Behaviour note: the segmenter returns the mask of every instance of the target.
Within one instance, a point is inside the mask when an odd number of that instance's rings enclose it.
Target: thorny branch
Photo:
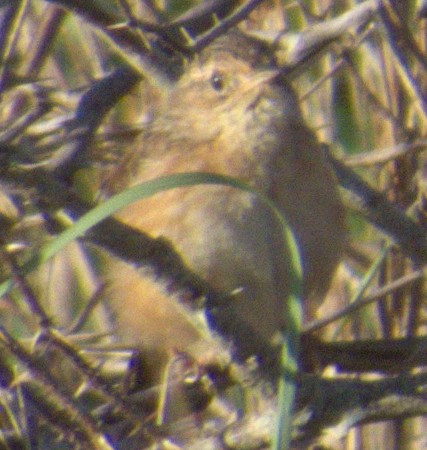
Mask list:
[[[362,382],[350,380],[329,380],[318,377],[301,376],[295,427],[295,439],[303,446],[328,427],[328,432],[323,439],[344,435],[350,428],[358,424],[389,418],[406,417],[427,414],[427,404],[425,400],[426,375],[389,376],[377,382]],[[63,226],[57,219],[57,212],[63,209],[76,220],[91,208],[68,190],[67,180],[76,169],[85,164],[85,152],[104,117],[115,105],[140,79],[139,74],[124,69],[97,83],[81,98],[74,118],[70,124],[70,135],[78,130],[71,141],[72,150],[46,169],[20,170],[9,173],[7,165],[2,168],[0,177],[3,181],[35,192],[38,204],[48,223],[57,231]],[[190,299],[190,306],[199,306],[196,300],[204,296],[221,301],[221,293],[215,292],[187,269],[168,243],[151,239],[111,218],[96,226],[84,237],[84,241],[96,244],[138,266],[149,265],[156,276],[169,277],[167,283],[171,290],[181,291],[183,299]],[[97,5],[79,0],[50,0],[69,11],[79,15],[106,34],[120,46],[139,55],[148,64],[163,70],[161,52],[153,51],[154,41],[141,39],[132,27],[136,25],[144,32],[167,38],[168,45],[172,43],[171,33],[182,27],[190,27],[200,18],[214,14],[220,18],[225,2],[206,2],[211,9],[194,10],[167,24],[140,22],[118,26],[120,20]],[[392,237],[411,258],[422,264],[427,263],[427,246],[424,229],[402,211],[388,202],[385,196],[373,189],[349,168],[331,157],[334,166],[341,184],[357,202],[362,215]],[[82,411],[75,406],[74,399],[63,393],[37,359],[2,328],[0,332],[0,344],[7,355],[17,360],[36,379],[27,392],[36,404],[41,386],[49,391],[49,399],[35,406],[43,416],[46,412],[46,419],[55,423],[54,417],[48,417],[49,400],[65,409],[65,421],[57,424],[61,432],[68,430],[70,441],[89,442],[92,448],[110,448],[108,442],[104,441],[103,431],[90,414],[82,415]],[[318,343],[317,353],[320,365],[333,364],[346,371],[382,370],[393,373],[405,355],[405,369],[425,366],[425,337],[410,339],[331,344]],[[268,443],[272,433],[274,409],[265,412],[265,417],[248,417],[209,438],[228,448],[249,448],[256,443]],[[102,394],[133,421],[134,415],[118,397],[116,392],[108,390],[88,360],[83,358],[53,329],[46,327],[45,336],[70,359]],[[176,49],[180,51],[196,52],[247,16],[261,1],[255,0],[244,2],[233,2],[232,12],[214,27],[207,31],[201,31],[193,43],[184,47],[177,41]],[[387,9],[382,9],[380,15],[387,30],[397,58],[401,61],[415,89],[419,93],[418,80],[412,76],[409,61],[403,58],[398,37],[402,24],[397,23]],[[2,136],[2,144],[7,144],[43,115],[46,109],[37,109],[11,130],[6,130]],[[44,44],[27,68],[34,75],[43,58]],[[45,325],[51,325],[44,311],[38,311],[36,302],[34,310]],[[45,46],[49,44],[56,29],[47,27]],[[267,427],[254,428],[254,420],[267,419]],[[61,18],[64,12],[55,10],[50,17]],[[377,364],[379,357],[383,362],[383,366],[371,364],[373,359]],[[241,436],[245,434],[252,438],[248,444]],[[413,50],[414,57],[420,59],[420,54]],[[109,87],[109,95],[105,95],[107,83]],[[369,2],[374,8],[379,2]]]

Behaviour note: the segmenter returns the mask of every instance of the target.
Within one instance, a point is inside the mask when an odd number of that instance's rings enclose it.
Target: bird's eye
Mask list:
[[[211,77],[210,79],[210,83],[212,87],[214,90],[219,92],[223,90],[225,86],[225,80],[223,75],[217,72],[214,72]]]

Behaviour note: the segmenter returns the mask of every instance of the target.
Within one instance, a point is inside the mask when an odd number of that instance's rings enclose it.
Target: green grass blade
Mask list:
[[[44,245],[37,254],[28,261],[22,268],[22,274],[27,274],[48,261],[70,243],[75,240],[82,237],[88,230],[132,202],[149,197],[160,192],[175,188],[199,185],[221,185],[233,187],[256,195],[271,209],[281,226],[284,244],[284,252],[290,255],[289,269],[291,283],[290,296],[285,301],[285,315],[286,329],[283,334],[282,363],[283,375],[280,379],[278,388],[279,396],[279,406],[276,431],[273,441],[273,449],[283,449],[289,448],[291,436],[292,407],[296,391],[295,376],[297,369],[298,346],[302,320],[301,305],[301,289],[302,271],[298,247],[292,231],[285,219],[270,199],[239,180],[223,175],[201,172],[173,174],[148,181],[120,192],[94,208],[76,221],[72,226]],[[13,283],[10,279],[0,285],[0,296],[4,295],[12,288]]]

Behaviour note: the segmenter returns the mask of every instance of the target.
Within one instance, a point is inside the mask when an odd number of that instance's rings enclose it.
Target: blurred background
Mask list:
[[[68,200],[50,183],[41,196],[40,169],[59,176],[86,203],[97,203],[103,177],[140,133],[163,82],[151,55],[167,58],[167,74],[180,71],[177,56],[196,51],[197,39],[253,1],[224,1],[153,0],[81,1],[8,0],[0,2],[0,226],[2,280],[16,280],[13,290],[3,284],[0,311],[0,327],[31,353],[39,344],[43,319],[68,332],[73,351],[82,348],[88,351],[111,342],[105,334],[110,328],[108,313],[96,299],[103,284],[97,273],[101,262],[91,245],[84,247],[74,242],[29,276],[21,270],[29,260],[37,266],[37,256],[72,219],[53,206],[56,195],[60,206]],[[348,29],[321,41],[325,48],[314,61],[310,57],[292,83],[298,93],[307,123],[330,149],[332,155],[410,217],[424,230],[427,191],[426,138],[427,88],[426,28],[427,8],[422,0],[371,2],[373,13],[364,18],[349,15]],[[326,318],[358,299],[371,296],[375,301],[315,331],[327,342],[383,340],[384,348],[394,349],[392,340],[420,337],[417,349],[411,342],[381,359],[382,353],[366,353],[366,347],[350,347],[368,360],[366,369],[362,356],[360,366],[346,375],[331,364],[321,362],[316,370],[326,376],[362,380],[377,380],[386,375],[423,373],[425,320],[424,252],[418,260],[407,257],[415,252],[392,244],[390,237],[372,224],[371,216],[357,202],[350,191],[343,189],[342,195],[348,211],[348,243],[345,256],[327,298],[318,313],[318,319]],[[286,31],[279,55],[286,61],[296,49],[296,41],[289,38],[355,10],[362,3],[354,0],[281,1],[271,0],[260,3],[238,26],[267,37]],[[16,411],[25,411],[16,393],[33,376],[41,389],[44,367],[50,360],[42,350],[23,357],[3,335],[0,346],[8,348],[0,365],[4,400],[0,400],[0,448],[42,448],[31,436],[31,424],[16,417]],[[427,446],[426,420],[406,416],[426,414],[425,403],[406,414],[351,428],[344,436],[329,440],[320,448],[371,450],[375,449],[420,450]],[[62,164],[76,147],[87,145],[83,161]],[[78,432],[64,438],[64,429],[55,423],[55,429],[68,443],[64,448],[78,448]],[[410,242],[412,236],[397,222],[388,225]],[[106,78],[125,65],[134,69],[122,76]],[[55,220],[46,214],[46,197]],[[41,364],[39,375],[31,364]],[[43,423],[54,423],[46,414]],[[82,131],[82,117],[89,127]],[[58,378],[68,375],[60,368]]]

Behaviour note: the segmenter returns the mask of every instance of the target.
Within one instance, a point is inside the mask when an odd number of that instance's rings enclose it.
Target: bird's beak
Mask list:
[[[242,87],[242,91],[248,92],[253,90],[262,85],[269,83],[280,74],[280,71],[276,69],[272,69],[270,70],[254,71],[254,73],[247,79]]]

